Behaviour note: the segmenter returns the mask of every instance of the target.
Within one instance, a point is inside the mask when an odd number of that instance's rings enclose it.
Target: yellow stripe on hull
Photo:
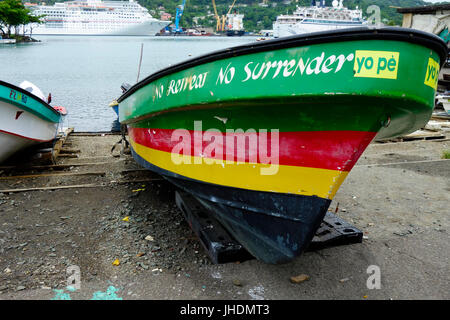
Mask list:
[[[171,153],[150,148],[139,144],[130,139],[131,144],[135,152],[146,161],[160,168],[177,174],[186,177],[204,182],[230,187],[259,191],[294,194],[309,196],[316,196],[327,199],[332,199],[340,186],[347,176],[349,172],[343,171],[282,165],[278,165],[276,174],[270,175],[261,175],[261,169],[270,167],[270,164],[226,162],[217,160],[218,163],[210,164],[204,162],[212,160],[193,156],[183,156],[184,161],[180,164],[176,164],[172,159]]]

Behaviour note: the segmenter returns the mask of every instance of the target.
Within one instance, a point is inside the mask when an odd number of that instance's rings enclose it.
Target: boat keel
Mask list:
[[[217,212],[212,212],[207,208],[196,198],[184,191],[178,190],[175,194],[176,203],[193,231],[195,232],[206,251],[209,257],[214,264],[218,264],[249,260],[255,258],[244,247],[229,234],[215,218]],[[362,243],[363,233],[352,225],[328,211],[325,216],[309,245],[306,247],[305,251],[314,251],[333,246]]]

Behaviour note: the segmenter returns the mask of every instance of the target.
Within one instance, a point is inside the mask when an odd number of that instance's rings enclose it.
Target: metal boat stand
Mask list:
[[[183,191],[179,190],[175,192],[176,204],[183,214],[191,228],[195,233],[206,250],[209,257],[214,264],[218,264],[255,259],[252,255],[225,230],[218,221],[214,218],[212,213],[207,209],[193,196]],[[308,252],[333,246],[360,243],[362,242],[363,235],[362,231],[354,227],[344,220],[328,211],[307,250]]]

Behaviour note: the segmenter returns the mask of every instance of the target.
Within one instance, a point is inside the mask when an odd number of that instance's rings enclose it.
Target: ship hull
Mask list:
[[[285,37],[302,34],[316,32],[336,30],[345,29],[354,27],[359,28],[363,26],[363,24],[357,24],[353,26],[351,25],[341,25],[326,23],[328,24],[310,23],[283,24],[276,24],[276,22],[273,26],[273,34],[274,38]]]
[[[227,30],[226,35],[229,36],[243,36],[245,34],[245,30]]]
[[[61,118],[60,114],[38,98],[29,93],[24,91],[19,88],[4,82],[0,82],[0,143],[1,147],[0,156],[0,163],[4,161],[16,153],[31,146],[51,141],[55,138]]]
[[[109,29],[91,28],[88,23],[84,26],[69,23],[59,28],[53,27],[48,27],[44,24],[36,26],[33,30],[33,35],[80,35],[103,36],[152,36],[158,33],[162,29],[166,27],[170,22],[154,20],[150,20],[139,24],[134,23],[126,25],[120,25],[114,26]]]
[[[192,194],[213,211],[220,222],[255,257],[267,263],[282,263],[292,260],[307,248],[331,201],[348,174],[372,139],[392,137],[414,131],[426,124],[432,112],[439,65],[448,52],[445,45],[438,37],[408,30],[387,28],[374,31],[366,29],[328,32],[261,42],[216,52],[161,71],[136,84],[119,99],[119,121],[127,126],[133,155],[138,163],[160,174],[179,187]]]

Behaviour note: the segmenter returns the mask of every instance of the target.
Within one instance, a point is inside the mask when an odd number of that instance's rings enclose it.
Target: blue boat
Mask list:
[[[113,110],[116,114],[118,118],[119,114],[119,110],[118,112],[119,104],[117,101],[118,100],[113,100],[109,105]],[[123,95],[131,86],[131,85],[127,83],[122,83],[121,87],[122,93]]]
[[[118,118],[118,111],[119,113],[118,108],[119,104],[118,103],[115,99],[114,101],[112,101],[109,105],[113,110],[116,114]]]

